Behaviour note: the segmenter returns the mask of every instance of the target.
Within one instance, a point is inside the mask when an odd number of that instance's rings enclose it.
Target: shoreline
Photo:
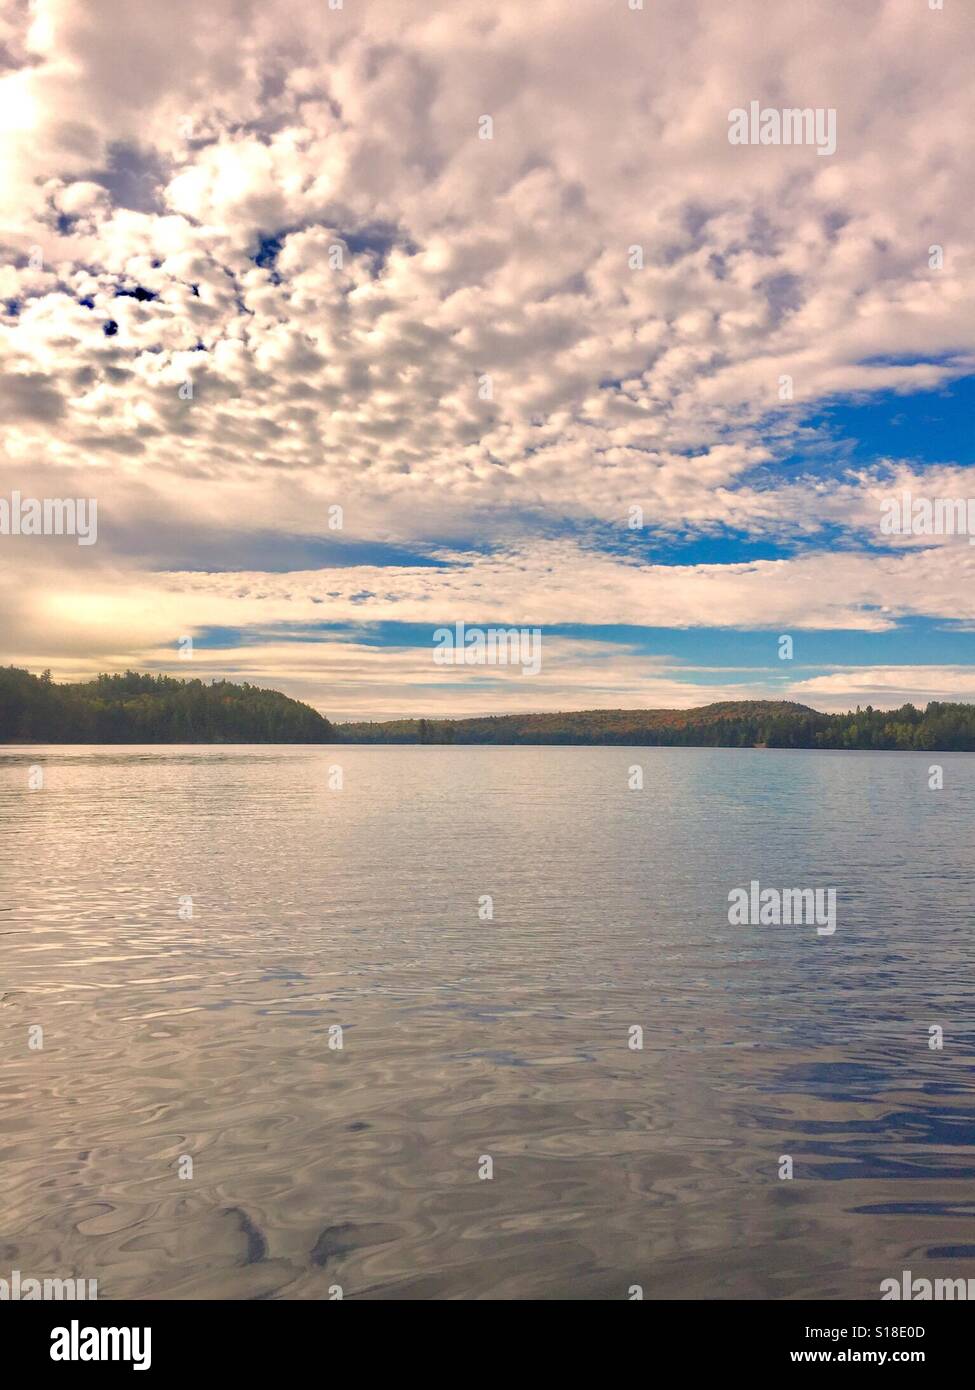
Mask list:
[[[415,740],[337,740],[308,743],[268,741],[196,741],[174,740],[146,742],[135,741],[83,742],[68,740],[38,740],[0,741],[0,752],[6,749],[55,748],[65,747],[98,749],[133,748],[277,748],[332,749],[348,747],[497,748],[600,748],[640,750],[668,749],[694,751],[732,751],[739,752],[875,754],[892,753],[926,756],[933,754],[974,754],[975,749],[942,748],[920,749],[886,748],[853,748],[752,744],[599,742],[536,740],[488,741],[459,740],[443,743]]]

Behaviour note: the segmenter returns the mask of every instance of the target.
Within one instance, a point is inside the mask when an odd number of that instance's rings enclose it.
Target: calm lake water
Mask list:
[[[975,756],[684,749],[680,748],[267,747],[0,748],[0,1274],[97,1278],[100,1297],[326,1298],[337,1284],[348,1298],[625,1298],[634,1284],[649,1298],[875,1298],[886,1276],[975,1277],[975,1013],[973,1009]],[[837,932],[821,937],[814,926],[729,926],[728,892],[755,879],[764,886],[837,888]],[[944,765],[944,790],[928,790],[928,766]],[[643,765],[644,790],[628,787],[631,765]],[[931,1026],[944,1028],[943,1049],[928,1046]],[[478,916],[483,895],[493,898],[493,921]],[[793,1158],[794,1178],[779,1178],[781,1156]],[[43,769],[44,788],[29,790],[31,767]],[[329,789],[329,768],[339,764],[344,787]]]

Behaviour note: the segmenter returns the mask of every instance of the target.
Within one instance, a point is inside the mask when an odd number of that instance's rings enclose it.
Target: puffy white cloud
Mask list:
[[[840,667],[825,674],[794,682],[789,689],[789,697],[823,710],[845,711],[853,704],[872,704],[879,708],[895,707],[909,702],[922,707],[930,701],[975,701],[975,668],[959,666],[915,665],[887,667]]]
[[[64,609],[23,552],[26,625],[54,656],[88,640],[93,663],[171,640],[172,627],[310,621],[322,592],[336,621],[424,621],[441,604],[486,605],[498,621],[885,628],[908,612],[971,618],[955,564],[906,540],[903,555],[816,554],[752,565],[649,566],[548,537],[564,526],[617,526],[625,543],[628,508],[639,505],[650,528],[806,538],[837,524],[874,539],[882,492],[914,476],[909,459],[823,480],[813,466],[778,472],[775,460],[807,443],[802,411],[841,394],[929,388],[973,370],[975,335],[966,288],[973,267],[968,168],[970,14],[959,4],[936,13],[911,0],[771,7],[763,1],[656,0],[642,11],[599,0],[463,7],[359,0],[338,10],[286,0],[266,4],[39,0],[0,8],[0,114],[6,134],[0,168],[0,296],[15,307],[0,318],[7,488],[100,497],[101,553],[70,583]],[[246,539],[258,531],[317,537],[333,503],[345,509],[344,538],[435,546],[444,568],[354,568],[310,574],[167,574],[156,544],[176,526]],[[728,111],[751,102],[837,109],[838,151],[728,144]],[[460,538],[497,548],[479,561],[448,550]],[[132,535],[144,539],[142,571],[133,571]],[[948,458],[940,482],[965,489]],[[931,245],[944,247],[944,268],[929,267]],[[479,139],[481,117],[492,118],[493,139]]]

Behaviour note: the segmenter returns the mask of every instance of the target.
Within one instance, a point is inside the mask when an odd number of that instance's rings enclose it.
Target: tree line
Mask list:
[[[319,743],[528,744],[750,747],[869,750],[975,751],[975,704],[931,702],[922,710],[909,703],[891,711],[859,706],[848,713],[826,714],[790,701],[727,701],[687,710],[600,710],[492,716],[453,720],[407,719],[377,723],[334,724],[311,707],[272,690],[224,681],[205,682],[129,672],[71,684],[54,684],[48,671],[36,676],[25,670],[0,667],[0,742],[155,743]]]
[[[890,711],[867,706],[846,713],[824,714],[803,705],[782,701],[738,701],[718,703],[696,709],[647,711],[599,710],[533,715],[511,715],[455,720],[414,720],[338,725],[335,736],[342,741],[371,743],[490,744],[521,744],[751,747],[864,750],[975,751],[975,704],[931,702],[922,710],[909,703]]]
[[[0,742],[135,743],[318,743],[333,739],[332,725],[317,711],[278,692],[219,680],[207,685],[199,679],[182,680],[163,675],[147,675],[129,671],[118,675],[101,675],[91,681],[66,684],[52,682],[49,671],[37,676],[23,669],[0,667]]]

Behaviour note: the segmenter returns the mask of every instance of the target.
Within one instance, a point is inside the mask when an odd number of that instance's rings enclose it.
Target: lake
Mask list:
[[[97,1278],[99,1298],[600,1298],[878,1298],[882,1278],[975,1276],[975,1150],[973,1038],[975,756],[967,755],[578,747],[0,747],[0,1274]],[[729,894],[755,881],[763,888],[836,889],[836,926],[729,923]],[[929,767],[944,766],[944,788],[929,789]]]

